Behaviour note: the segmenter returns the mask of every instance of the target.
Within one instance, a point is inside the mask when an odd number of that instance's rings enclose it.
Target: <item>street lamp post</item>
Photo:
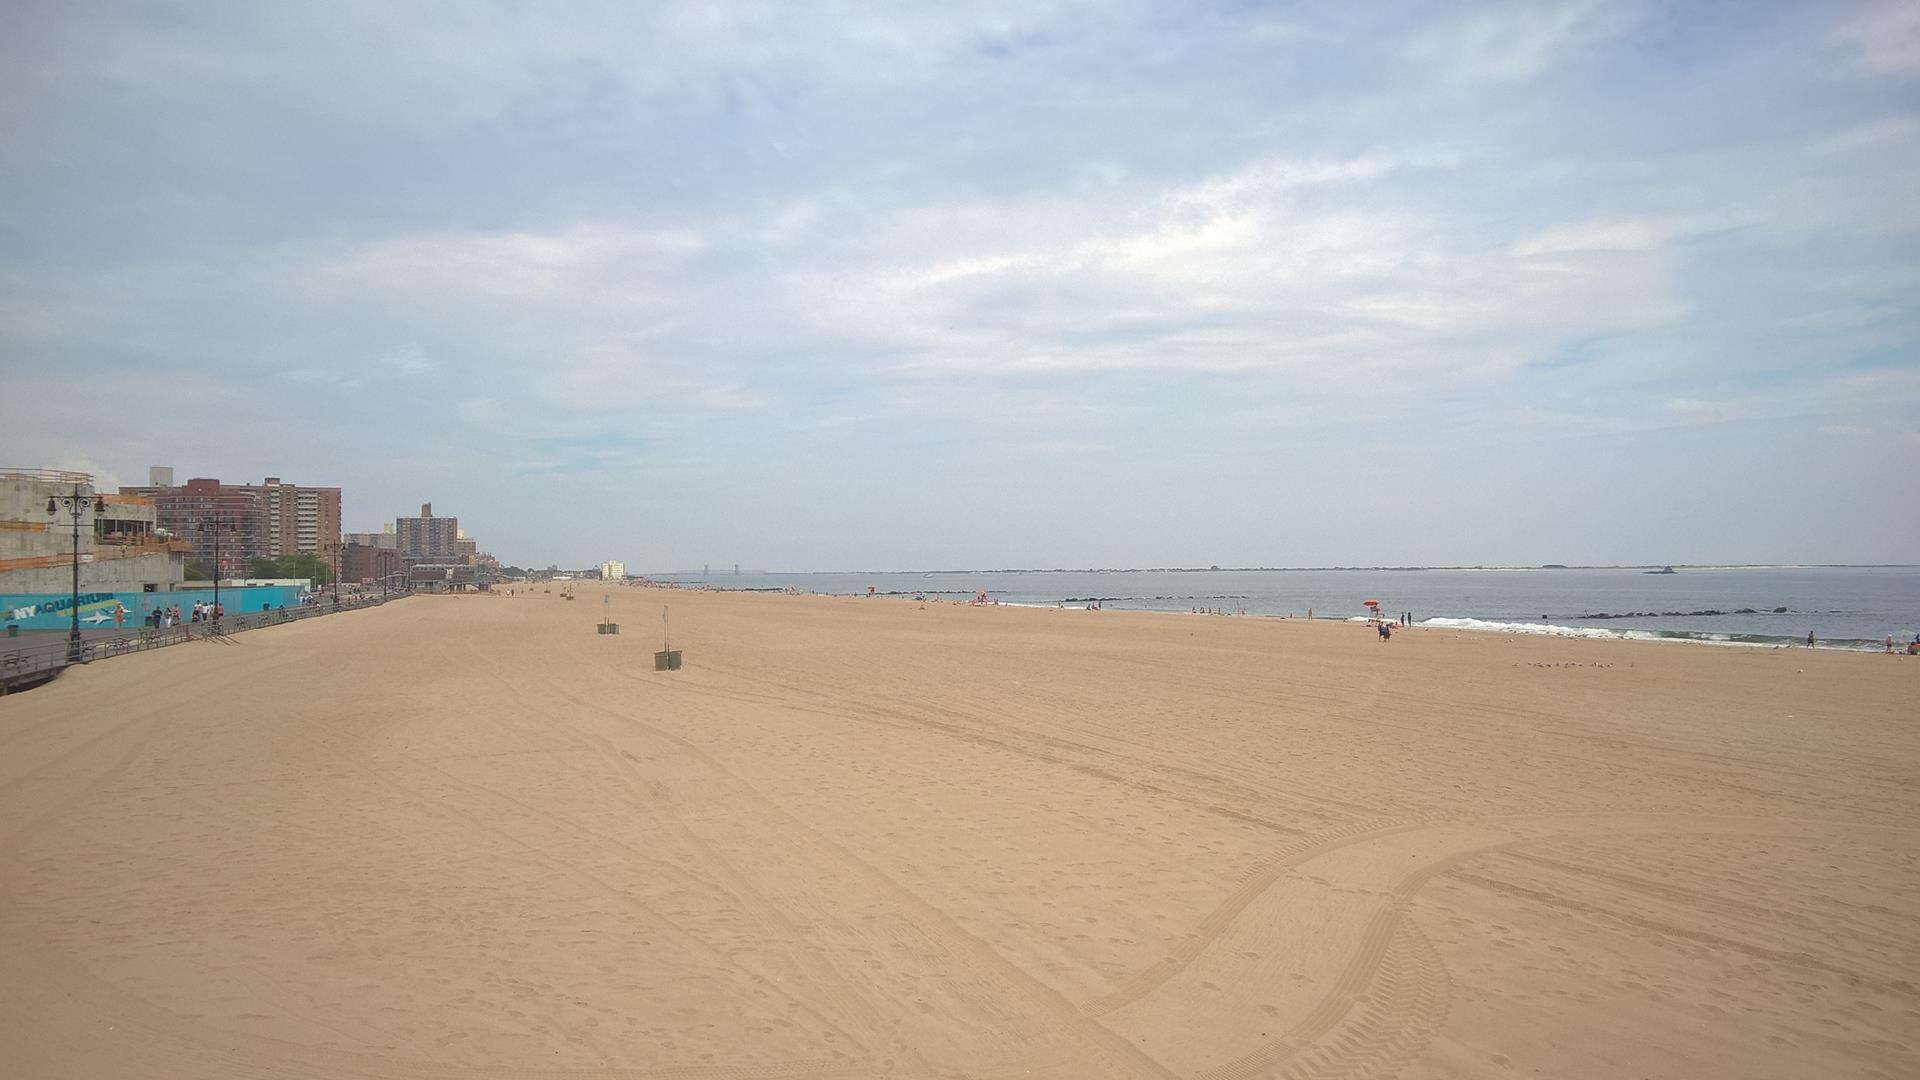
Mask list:
[[[223,533],[237,531],[238,527],[234,522],[221,522],[217,513],[200,521],[200,529],[203,535],[210,535],[213,543],[213,565],[212,569],[213,593],[212,634],[217,636],[220,632],[222,608],[220,598],[221,561],[220,556],[220,538]]]
[[[103,495],[96,494],[90,501],[82,492],[82,484],[74,483],[72,495],[49,496],[46,509],[48,514],[56,517],[62,508],[70,512],[72,529],[71,622],[68,651],[68,663],[81,663],[83,654],[80,627],[79,571],[80,563],[79,539],[82,515],[90,506],[97,518],[106,508]]]

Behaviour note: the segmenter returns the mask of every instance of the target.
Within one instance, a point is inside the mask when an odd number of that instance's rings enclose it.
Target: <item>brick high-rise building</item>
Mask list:
[[[122,486],[121,494],[143,496],[154,500],[157,526],[194,545],[194,561],[211,570],[215,542],[205,523],[216,520],[221,523],[220,559],[222,575],[245,575],[252,559],[310,552],[328,554],[340,540],[341,489],[334,487],[302,487],[269,476],[263,485],[230,485],[211,478],[192,478],[183,485],[173,485],[171,468],[152,468],[149,486]]]
[[[263,508],[269,515],[272,555],[283,555],[307,552],[328,553],[340,542],[341,489],[334,487],[308,487],[284,483],[277,477],[267,477],[259,490]]]
[[[407,557],[418,560],[451,562],[455,560],[459,530],[457,517],[434,517],[431,502],[422,505],[419,517],[398,517],[395,522],[399,550]]]
[[[272,555],[270,522],[255,489],[242,485],[222,485],[217,479],[195,478],[180,486],[161,487],[121,488],[122,495],[141,495],[153,500],[158,528],[191,545],[193,561],[209,572],[224,577],[249,575],[253,559]]]

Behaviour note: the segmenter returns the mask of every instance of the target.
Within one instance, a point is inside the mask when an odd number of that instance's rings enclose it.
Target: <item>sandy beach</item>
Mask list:
[[[0,1072],[19,1077],[638,1077],[680,1080],[817,1077],[1909,1077],[1920,1075],[1920,660],[1871,655],[1408,631],[1383,644],[1365,627],[1323,622],[612,589],[619,636],[596,635],[603,589],[583,582],[576,603],[553,594],[433,597],[107,661],[0,704]],[[664,602],[685,669],[654,672]]]

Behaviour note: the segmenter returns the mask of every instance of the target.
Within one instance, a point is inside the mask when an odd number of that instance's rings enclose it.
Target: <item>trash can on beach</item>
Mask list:
[[[681,669],[681,650],[664,650],[655,652],[655,671],[677,670]]]

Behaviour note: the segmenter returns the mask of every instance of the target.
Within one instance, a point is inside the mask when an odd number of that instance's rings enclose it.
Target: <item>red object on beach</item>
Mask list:
[[[1379,601],[1372,599],[1367,599],[1362,601],[1364,606],[1375,607],[1379,607]]]

